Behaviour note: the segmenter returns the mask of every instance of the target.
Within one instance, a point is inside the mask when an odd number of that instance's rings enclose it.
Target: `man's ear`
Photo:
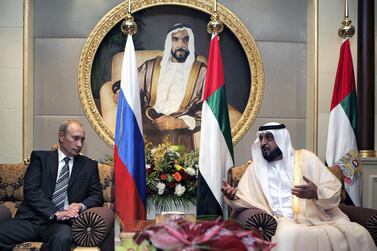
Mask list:
[[[59,132],[58,135],[58,142],[61,143],[62,141],[63,136],[64,138],[64,133],[63,132]]]

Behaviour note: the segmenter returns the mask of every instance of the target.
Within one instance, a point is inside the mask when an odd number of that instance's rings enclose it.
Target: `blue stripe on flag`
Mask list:
[[[146,188],[145,184],[146,176],[145,168],[144,145],[143,137],[137,123],[135,115],[128,103],[122,89],[121,89],[119,94],[115,134],[115,144],[118,149],[118,156],[125,165],[132,176],[136,184],[141,198],[145,206],[146,200]]]

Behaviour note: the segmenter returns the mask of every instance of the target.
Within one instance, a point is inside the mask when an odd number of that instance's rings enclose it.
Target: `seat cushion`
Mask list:
[[[245,224],[245,229],[250,229],[255,231],[259,233],[262,239],[270,241],[271,239],[275,234],[277,226],[277,223],[275,219],[270,215],[266,213],[259,213],[254,215],[253,215],[248,218]]]
[[[114,213],[111,209],[104,207],[97,207],[95,208],[91,208],[81,213],[79,217],[73,221],[72,228],[72,236],[74,240],[79,246],[92,247],[99,245],[105,238],[109,231],[114,225]]]

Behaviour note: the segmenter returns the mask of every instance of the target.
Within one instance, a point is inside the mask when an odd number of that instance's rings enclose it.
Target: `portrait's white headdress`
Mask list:
[[[179,23],[174,25],[170,28],[165,41],[165,46],[163,55],[161,63],[161,67],[159,79],[160,80],[164,78],[165,71],[167,66],[167,64],[171,62],[172,54],[171,55],[172,43],[172,34],[179,31],[185,30],[188,32],[189,40],[188,46],[189,54],[184,63],[184,80],[186,84],[193,64],[195,60],[195,52],[194,35],[190,26],[186,24]]]

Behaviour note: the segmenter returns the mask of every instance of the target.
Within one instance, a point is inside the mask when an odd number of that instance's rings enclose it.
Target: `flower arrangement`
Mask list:
[[[196,205],[196,193],[199,155],[198,151],[187,152],[183,145],[172,145],[167,137],[162,143],[156,146],[149,142],[147,142],[145,146],[146,164],[147,162],[146,169],[147,173],[146,178],[147,189],[148,207],[150,210],[153,206],[156,211],[169,211],[173,209],[173,207],[182,207],[186,209],[191,205]]]
[[[259,250],[268,251],[272,249],[276,244],[260,239],[257,235],[250,231],[244,229],[238,224],[234,222],[217,220],[213,221],[206,221],[199,223],[193,223],[180,219],[174,221],[170,221],[163,223],[150,226],[140,233],[135,235],[133,240],[129,239],[123,243],[122,250],[147,250],[151,251],[158,250],[184,250],[188,251],[207,250],[229,250],[233,251]]]

